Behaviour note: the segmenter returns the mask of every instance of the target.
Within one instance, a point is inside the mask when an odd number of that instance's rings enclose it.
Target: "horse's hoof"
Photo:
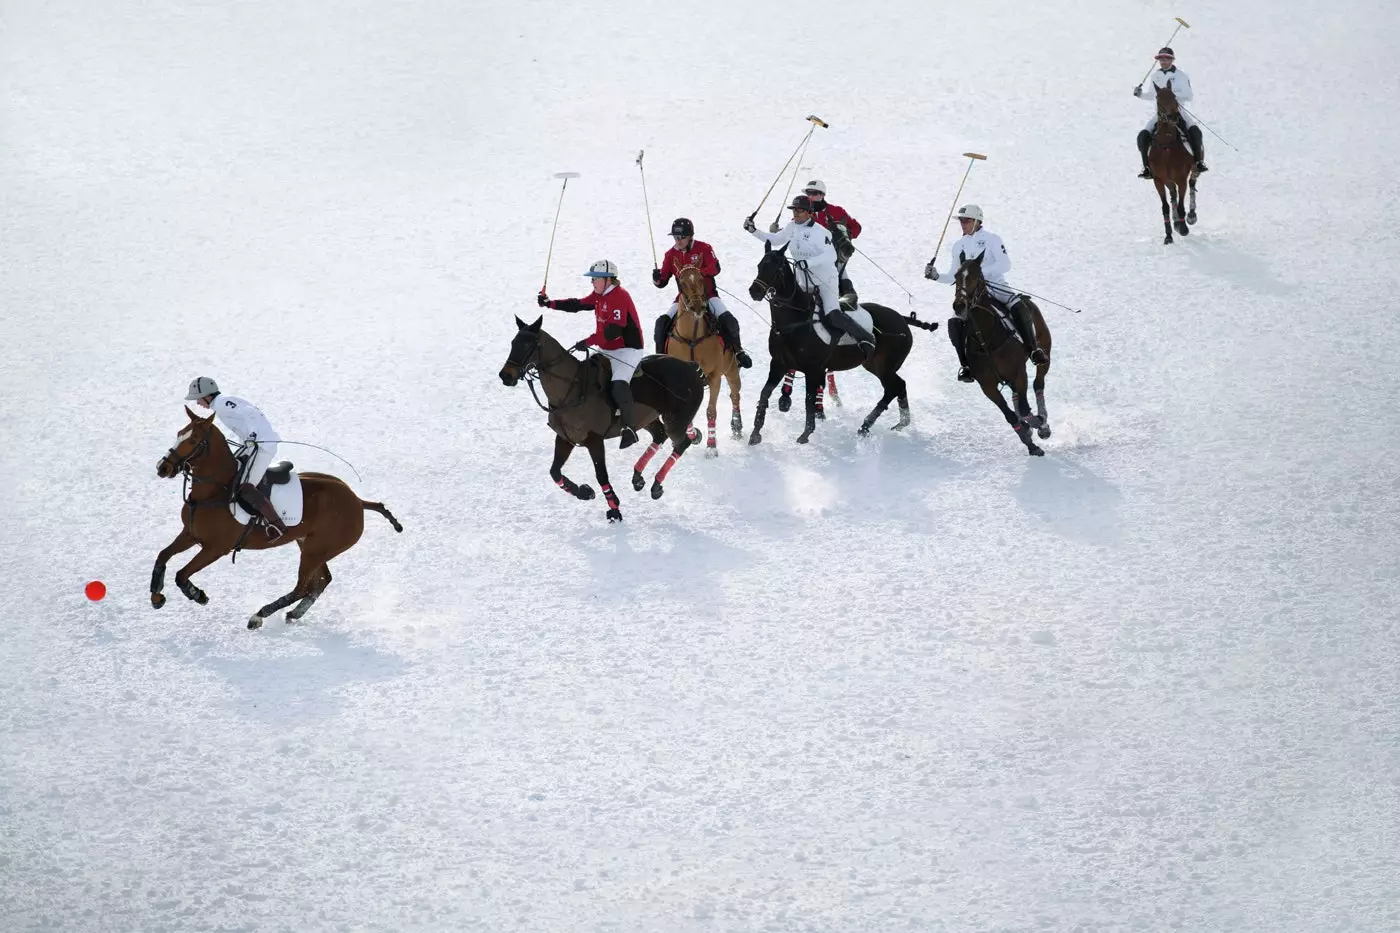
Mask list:
[[[1189,226],[1183,221],[1178,220],[1174,225],[1176,232],[1183,236],[1189,235],[1190,231]]]
[[[151,603],[153,608],[160,609],[165,605],[166,601],[165,595],[161,593],[151,593]]]
[[[717,457],[719,454],[717,446],[711,445],[706,447],[705,457],[708,459]]]
[[[623,521],[620,509],[613,508],[606,511],[606,517],[609,523]]]
[[[805,433],[796,438],[796,443],[805,445],[809,442],[810,434]]]
[[[901,431],[911,424],[911,419],[906,418],[900,420],[897,424],[891,427],[891,431]]]
[[[756,446],[761,443],[762,438],[759,433],[755,432],[750,437],[748,442],[749,446]]]
[[[631,480],[632,487],[636,491],[641,491],[645,486],[645,480],[642,473],[640,471],[634,470]]]
[[[260,615],[255,614],[249,617],[247,624],[247,630],[256,630],[262,627],[264,620]]]
[[[580,500],[586,501],[594,499],[596,495],[595,491],[589,484],[583,484],[577,488],[575,495]]]
[[[858,430],[858,435],[864,437],[868,436],[870,432],[870,427],[867,425],[862,425]]]
[[[664,493],[664,489],[662,485],[659,481],[654,481],[652,485],[650,493],[653,500],[660,499]]]
[[[779,397],[778,408],[780,412],[786,412],[790,411],[792,404],[791,395],[784,394]]]
[[[1173,238],[1169,235],[1164,238],[1164,245],[1169,245],[1173,243]]]
[[[687,439],[692,443],[699,442],[701,435],[697,428],[693,427],[688,428],[686,434]]]
[[[822,421],[826,420],[826,416],[824,410],[818,409],[815,413],[815,418]]]
[[[1028,446],[1028,454],[1032,456],[1042,457],[1046,454],[1043,449],[1033,443]]]
[[[1189,225],[1194,225],[1197,221],[1197,215],[1195,211],[1191,211],[1191,212],[1187,214],[1186,220]]]
[[[203,590],[197,590],[195,594],[192,598],[198,605],[205,605],[210,601],[208,596]]]

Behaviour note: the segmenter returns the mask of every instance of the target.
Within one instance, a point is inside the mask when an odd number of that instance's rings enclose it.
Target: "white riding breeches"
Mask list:
[[[717,296],[708,299],[708,309],[718,318],[729,312],[720,298]],[[674,320],[678,309],[678,303],[673,301],[666,314]]]
[[[269,467],[274,461],[278,446],[276,442],[257,443],[255,452],[244,473],[242,482],[255,486],[260,482]]]
[[[1196,121],[1188,114],[1184,111],[1181,111],[1179,117],[1183,125],[1189,128],[1196,126]],[[1145,125],[1145,129],[1150,132],[1155,132],[1158,122],[1158,117],[1154,113],[1149,119]]]
[[[796,271],[801,285],[806,292],[817,295],[820,302],[820,313],[824,316],[838,309],[839,305],[838,276],[834,275],[828,276],[815,272],[809,268],[798,267]]]
[[[600,349],[596,351],[606,356],[611,360],[612,376],[612,381],[619,381],[630,382],[637,366],[646,354],[645,349],[625,348],[605,350]]]

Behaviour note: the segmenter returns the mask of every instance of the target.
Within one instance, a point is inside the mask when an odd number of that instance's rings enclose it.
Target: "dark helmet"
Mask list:
[[[694,237],[694,227],[692,221],[687,218],[682,217],[674,220],[671,229],[671,236]]]
[[[805,195],[797,195],[788,208],[792,210],[801,210],[811,213],[813,210],[811,199]]]

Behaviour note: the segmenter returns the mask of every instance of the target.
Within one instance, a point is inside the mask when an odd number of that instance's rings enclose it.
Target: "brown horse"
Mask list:
[[[286,615],[288,622],[300,619],[322,594],[332,579],[327,562],[356,544],[364,529],[363,512],[369,510],[384,515],[398,533],[403,527],[382,503],[363,501],[341,479],[321,473],[301,473],[303,519],[278,540],[269,540],[260,530],[241,524],[230,511],[239,466],[221,432],[213,425],[213,416],[203,418],[186,408],[190,422],[177,436],[177,442],[157,464],[156,474],[163,479],[185,474],[190,488],[181,510],[182,531],[157,557],[151,580],[151,604],[160,609],[167,601],[162,592],[168,560],[198,543],[200,550],[175,576],[176,585],[188,598],[203,606],[209,597],[190,580],[193,575],[239,547],[256,550],[279,547],[296,540],[301,552],[297,584],[292,591],[263,607],[248,620],[248,629],[259,629],[266,617],[299,599],[300,603]]]
[[[735,354],[723,344],[715,317],[708,307],[706,278],[696,266],[684,266],[677,275],[680,292],[675,322],[663,352],[698,365],[704,374],[708,388],[706,457],[717,456],[716,427],[718,395],[722,376],[728,382],[732,407],[730,426],[733,439],[742,439],[743,433],[740,393],[741,379]]]
[[[542,316],[529,325],[516,318],[518,330],[499,376],[504,386],[514,386],[520,381],[538,379],[549,403],[540,405],[548,414],[548,424],[556,434],[554,459],[549,472],[558,487],[581,501],[593,500],[596,492],[589,486],[576,484],[561,472],[574,447],[586,446],[594,463],[595,473],[608,504],[607,521],[622,521],[620,502],[608,480],[604,439],[620,435],[621,425],[605,387],[610,383],[611,367],[605,352],[580,362],[542,327]],[[631,485],[638,492],[646,485],[642,472],[668,436],[674,448],[655,478],[650,493],[654,500],[663,496],[663,482],[673,466],[699,435],[691,425],[704,397],[705,386],[699,366],[668,356],[644,356],[631,379],[636,424],[650,433],[653,440],[634,466]]]
[[[1189,224],[1196,223],[1196,182],[1195,159],[1184,137],[1184,128],[1180,121],[1179,104],[1170,86],[1155,86],[1157,101],[1157,123],[1148,158],[1149,167],[1160,200],[1165,232],[1164,245],[1173,243],[1172,229],[1174,221],[1176,231],[1183,236],[1190,235]],[[1189,212],[1183,204],[1189,192]]]
[[[996,404],[1032,456],[1043,456],[1044,452],[1030,436],[1033,427],[1042,439],[1052,435],[1045,407],[1044,380],[1050,367],[1049,358],[1052,348],[1052,336],[1039,308],[1027,298],[1020,299],[1030,307],[1037,341],[1048,357],[1046,364],[1037,364],[1034,385],[1038,413],[1032,418],[1026,396],[1027,385],[1026,366],[1028,353],[1009,325],[1004,327],[993,307],[982,268],[983,253],[974,258],[969,260],[961,253],[955,280],[954,310],[964,316],[968,365],[985,395]],[[1003,383],[1012,387],[1012,405],[1008,407],[1000,388]],[[950,320],[950,334],[954,324]]]

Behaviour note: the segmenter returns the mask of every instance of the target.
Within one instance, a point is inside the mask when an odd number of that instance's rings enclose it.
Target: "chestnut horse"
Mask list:
[[[708,306],[706,279],[696,266],[684,266],[677,275],[680,292],[675,322],[664,348],[658,348],[669,355],[695,363],[703,371],[708,387],[706,458],[717,456],[716,428],[718,396],[722,376],[728,383],[732,407],[730,426],[733,439],[743,438],[743,421],[741,411],[740,374],[735,355],[722,341],[715,318]]]
[[[188,598],[203,606],[209,597],[190,580],[193,575],[239,547],[254,550],[276,548],[296,540],[301,552],[297,584],[292,591],[263,607],[248,619],[247,628],[257,630],[268,616],[297,600],[301,602],[287,614],[287,622],[299,620],[325,591],[332,578],[327,562],[355,545],[363,534],[365,510],[381,513],[399,533],[403,527],[382,503],[363,501],[341,479],[321,473],[299,473],[303,496],[303,519],[277,540],[269,540],[260,529],[244,526],[230,512],[239,465],[222,433],[213,425],[214,415],[204,419],[188,409],[189,423],[177,436],[177,442],[157,464],[156,472],[161,479],[184,475],[190,486],[181,511],[182,531],[157,557],[151,580],[151,604],[159,610],[167,601],[162,592],[169,559],[199,544],[199,553],[174,575],[177,586]]]
[[[1045,407],[1044,378],[1050,367],[1049,357],[1052,349],[1051,334],[1038,307],[1027,298],[1021,298],[1030,308],[1037,341],[1047,356],[1047,363],[1037,365],[1033,387],[1036,395],[1037,415],[1031,416],[1026,396],[1027,385],[1026,366],[1028,352],[1009,327],[1003,325],[993,307],[982,268],[983,253],[971,259],[959,254],[960,265],[955,275],[954,310],[963,316],[968,366],[985,395],[997,406],[1032,456],[1043,456],[1044,452],[1030,436],[1033,427],[1041,438],[1049,437],[1051,432]],[[1003,383],[1012,388],[1012,404],[1008,407],[1000,388]]]
[[[1190,235],[1189,224],[1196,223],[1196,184],[1195,159],[1184,137],[1184,128],[1180,121],[1179,103],[1169,85],[1155,87],[1158,119],[1148,158],[1149,167],[1160,200],[1165,232],[1164,244],[1172,244],[1173,221],[1177,232],[1183,236]],[[1189,212],[1183,203],[1189,192]]]

